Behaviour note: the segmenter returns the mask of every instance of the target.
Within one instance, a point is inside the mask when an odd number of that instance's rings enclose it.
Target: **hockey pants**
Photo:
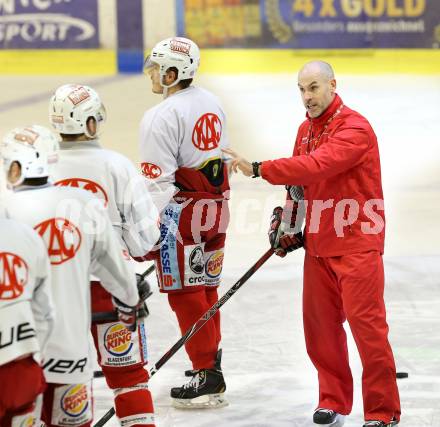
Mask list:
[[[21,359],[17,359],[0,366],[0,382],[2,389],[0,393],[0,427],[9,427],[19,425],[33,425],[35,418],[39,418],[40,414],[35,412],[35,404],[38,395],[44,391],[46,385],[42,369],[32,356]]]
[[[205,313],[217,302],[218,298],[217,287],[199,287],[195,292],[177,293],[172,293],[168,294],[169,303],[177,318],[182,335]],[[214,367],[215,359],[221,337],[220,324],[220,312],[219,311],[185,344],[185,348],[194,368],[192,369],[209,369]]]

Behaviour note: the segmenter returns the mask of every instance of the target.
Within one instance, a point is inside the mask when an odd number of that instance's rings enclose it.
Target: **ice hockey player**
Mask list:
[[[161,292],[167,293],[170,306],[175,313],[182,333],[186,332],[218,299],[217,289],[220,284],[227,224],[229,220],[228,201],[229,185],[227,165],[220,149],[228,146],[225,114],[216,97],[209,92],[191,84],[199,65],[200,55],[198,46],[189,39],[176,37],[163,40],[154,47],[145,62],[144,72],[151,77],[153,93],[163,94],[163,101],[145,113],[140,126],[140,148],[143,173],[147,179],[155,201],[161,213],[161,247],[154,255]],[[219,343],[221,338],[220,317],[218,312],[186,345],[186,350],[194,369],[186,372],[193,377],[189,382],[181,387],[172,388],[171,395],[175,407],[194,408],[207,408],[223,406],[227,404],[223,394],[226,388],[220,364],[221,354]]]
[[[4,162],[9,184],[15,191],[6,199],[7,215],[30,225],[38,232],[45,242],[51,263],[52,290],[57,317],[53,333],[49,340],[43,367],[48,386],[44,394],[42,419],[47,426],[90,426],[92,421],[92,401],[91,382],[92,376],[91,351],[89,339],[91,323],[90,288],[89,273],[96,274],[103,285],[113,296],[114,302],[123,311],[133,311],[139,300],[134,271],[123,255],[123,251],[107,214],[96,207],[96,198],[86,191],[75,188],[55,187],[49,181],[49,164],[56,161],[58,146],[57,137],[46,128],[34,125],[26,128],[18,128],[11,131],[4,137],[0,153]],[[107,331],[109,335],[123,336],[125,331],[116,329]]]
[[[50,286],[50,264],[45,245],[39,235],[28,225],[3,217],[0,212],[0,382],[2,389],[0,393],[0,425],[5,427],[33,425],[39,416],[36,404],[37,398],[44,390],[46,385],[41,364],[44,357],[47,342],[53,327],[54,312]]]
[[[69,84],[58,88],[50,99],[49,112],[49,119],[53,127],[61,136],[59,159],[53,170],[52,175],[56,185],[82,188],[94,194],[106,208],[115,229],[128,256],[143,262],[145,256],[159,239],[158,212],[150,196],[144,179],[131,162],[124,155],[105,149],[100,145],[99,136],[102,124],[106,121],[106,110],[97,92],[88,86]],[[136,313],[139,321],[134,331],[127,331],[118,320],[118,315],[113,306],[110,293],[93,277],[92,282],[92,330],[99,362],[109,387],[114,390],[115,413],[124,427],[141,425],[150,427],[154,425],[154,410],[151,394],[148,388],[148,372],[144,367],[147,362],[146,334],[143,320],[148,311],[145,305]],[[144,299],[149,293],[149,284],[144,280],[138,280],[139,292],[145,294]]]

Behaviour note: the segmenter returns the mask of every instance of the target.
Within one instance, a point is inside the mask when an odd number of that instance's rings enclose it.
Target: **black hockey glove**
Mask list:
[[[118,315],[118,319],[129,331],[134,332],[137,327],[137,311],[138,307],[136,306],[132,307],[125,304],[115,297],[112,297],[112,302],[116,309]]]
[[[137,315],[138,318],[146,318],[149,314],[149,310],[145,301],[147,299],[152,295],[151,287],[148,281],[140,274],[136,273],[136,277],[139,297],[139,301]]]
[[[136,279],[139,297],[140,303],[144,302],[144,301],[152,295],[151,287],[148,281],[140,274],[136,273]]]
[[[270,221],[270,226],[268,233],[269,240],[271,247],[275,250],[275,254],[283,258],[289,252],[291,252],[303,246],[303,239],[301,231],[295,233],[295,228],[296,216],[298,204],[288,200],[285,210],[279,206],[274,209]]]

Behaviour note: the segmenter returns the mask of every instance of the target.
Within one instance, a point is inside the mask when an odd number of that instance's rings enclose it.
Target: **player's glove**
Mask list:
[[[113,304],[115,307],[118,315],[118,319],[129,331],[134,332],[137,327],[137,312],[138,306],[129,306],[122,302],[117,298],[113,296],[112,299]]]
[[[140,303],[144,302],[144,301],[152,295],[151,287],[148,281],[140,274],[136,273],[136,279],[139,297]]]
[[[271,247],[275,250],[275,254],[283,258],[289,252],[291,252],[303,246],[303,239],[301,231],[294,233],[297,209],[298,205],[290,201],[289,208],[284,209],[279,206],[274,209],[270,221],[270,226],[268,233],[269,240]]]
[[[149,315],[149,311],[147,305],[145,301],[147,299],[151,296],[153,292],[152,293],[151,287],[148,281],[140,274],[136,273],[136,277],[139,297],[139,301],[137,315],[138,318],[144,318]]]

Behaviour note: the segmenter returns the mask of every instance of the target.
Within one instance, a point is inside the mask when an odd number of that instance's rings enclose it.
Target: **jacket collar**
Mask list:
[[[318,117],[314,118],[310,118],[309,114],[307,112],[306,115],[307,119],[311,121],[314,125],[321,125],[325,124],[328,120],[336,111],[342,104],[342,100],[337,93],[335,96],[333,100],[324,112]]]
[[[60,149],[63,150],[81,149],[96,148],[102,148],[99,142],[99,140],[95,139],[96,140],[78,141],[62,141],[60,144]]]

